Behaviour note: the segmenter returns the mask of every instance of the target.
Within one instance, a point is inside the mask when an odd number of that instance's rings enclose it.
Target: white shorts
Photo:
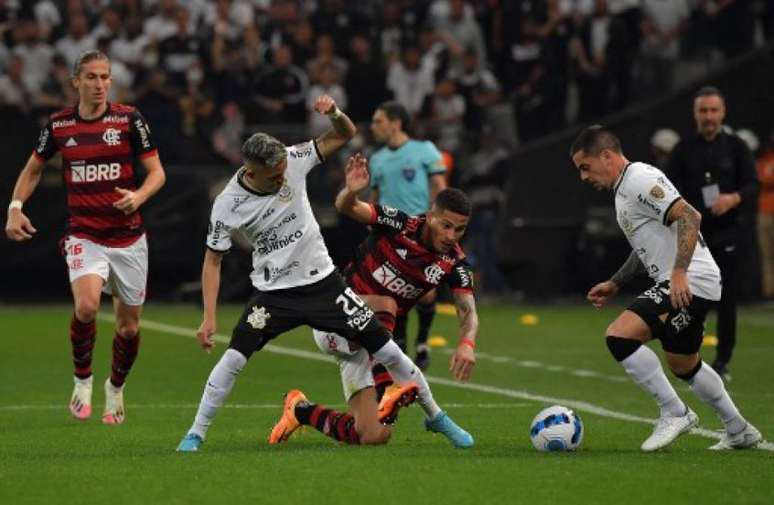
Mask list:
[[[340,369],[340,373],[345,400],[348,402],[354,394],[368,387],[374,387],[374,381],[372,371],[372,360],[367,350],[335,333],[324,332],[314,329],[313,333],[315,342],[323,353],[334,356]]]
[[[127,247],[115,248],[102,245],[83,238],[68,236],[64,242],[65,257],[71,283],[84,275],[95,274],[101,277],[104,281],[103,292],[114,295],[127,305],[134,306],[142,305],[145,299],[148,269],[148,249],[146,236],[142,235],[137,241]]]

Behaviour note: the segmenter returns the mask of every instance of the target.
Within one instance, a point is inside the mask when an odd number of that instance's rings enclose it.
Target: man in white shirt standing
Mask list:
[[[222,255],[230,249],[233,234],[238,231],[253,245],[253,270],[249,277],[255,289],[232,333],[230,345],[210,374],[193,424],[177,449],[182,452],[199,451],[213,418],[233,387],[237,376],[251,355],[277,336],[301,325],[339,334],[363,347],[378,361],[384,365],[399,384],[415,383],[418,388],[418,401],[430,420],[442,415],[421,372],[390,338],[390,334],[377,320],[374,313],[344,281],[334,268],[311,208],[306,189],[306,174],[355,136],[356,129],[351,120],[340,111],[331,97],[322,94],[315,102],[314,109],[330,119],[332,127],[316,139],[289,147],[265,133],[254,134],[242,146],[244,163],[214,202],[208,231],[202,276],[203,320],[197,334],[200,345],[208,352],[213,348]],[[285,440],[302,424],[317,425],[319,410],[299,392],[287,395],[279,433],[272,433],[279,440]],[[354,419],[350,414],[327,411],[326,425],[346,443],[360,443]]]
[[[624,157],[619,139],[603,126],[595,125],[585,129],[573,143],[570,154],[582,180],[598,189],[614,191],[617,220],[634,251],[611,279],[596,285],[588,292],[587,299],[599,309],[628,281],[639,272],[646,272],[656,284],[640,295],[607,329],[607,346],[614,357],[637,384],[655,398],[661,410],[660,417],[651,436],[642,443],[641,450],[648,452],[666,447],[681,434],[698,425],[698,417],[679,397],[665,375],[657,355],[643,344],[655,338],[660,340],[669,367],[674,374],[688,383],[692,391],[718,414],[725,428],[721,441],[709,448],[714,450],[752,448],[762,440],[762,434],[739,413],[718,374],[701,359],[698,352],[702,343],[705,316],[711,306],[721,298],[721,274],[699,232],[701,215],[683,199],[663,173],[655,167],[639,162],[631,162]]]

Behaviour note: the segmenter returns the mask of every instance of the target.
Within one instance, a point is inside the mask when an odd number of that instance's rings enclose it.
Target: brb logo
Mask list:
[[[120,130],[112,128],[107,128],[102,137],[103,141],[108,145],[115,146],[120,144]]]
[[[101,181],[106,181],[119,179],[121,175],[121,165],[118,163],[112,163],[86,164],[83,162],[74,162],[71,166],[71,183],[83,183]]]
[[[396,271],[389,264],[385,263],[372,272],[372,277],[389,291],[401,297],[408,299],[413,299],[418,297],[422,292],[422,290],[409,283],[404,279],[400,277]]]

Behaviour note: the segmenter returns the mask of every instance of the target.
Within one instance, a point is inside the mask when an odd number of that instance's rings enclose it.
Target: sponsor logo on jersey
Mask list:
[[[292,147],[289,151],[289,155],[293,158],[299,159],[308,157],[312,156],[312,147],[307,144],[298,144]]]
[[[150,129],[148,125],[139,118],[135,120],[134,124],[140,136],[141,145],[145,149],[150,149],[151,146],[149,137]]]
[[[230,210],[231,210],[232,213],[236,211],[239,207],[249,199],[249,195],[244,195],[246,196],[234,197],[233,202],[234,202]]]
[[[472,286],[472,279],[470,274],[464,266],[458,265],[455,269],[460,279],[460,287],[468,287]]]
[[[276,240],[276,233],[280,228],[289,223],[293,221],[297,218],[296,214],[294,212],[290,214],[283,217],[281,221],[259,232],[256,236],[256,242],[269,241]]]
[[[258,244],[256,249],[258,253],[264,255],[286,247],[297,242],[303,237],[304,233],[300,230],[296,230],[296,231],[283,237],[278,237],[275,235],[268,239],[266,239],[261,243]]]
[[[292,200],[293,196],[293,192],[292,188],[285,183],[280,189],[278,193],[278,197],[280,201],[284,202],[288,202]]]
[[[292,273],[294,269],[300,266],[300,264],[298,261],[294,261],[286,266],[281,268],[275,267],[265,269],[265,282],[274,281],[286,277]]]
[[[656,199],[660,199],[664,198],[665,194],[664,189],[658,185],[654,185],[651,189],[649,193],[652,197]]]
[[[378,225],[379,224],[391,227],[397,230],[401,230],[401,223],[396,219],[384,216],[378,216],[376,221]]]
[[[389,291],[397,295],[406,299],[414,299],[420,296],[424,290],[413,285],[404,279],[399,275],[399,271],[390,264],[386,262],[372,272],[372,277]]]
[[[65,147],[73,147],[78,145],[77,141],[72,137],[71,136],[65,144],[64,143]]]
[[[261,220],[264,220],[273,215],[276,210],[274,207],[270,208],[261,216]]]
[[[270,313],[266,312],[265,307],[261,307],[253,306],[251,314],[246,318],[247,323],[254,329],[261,329],[265,328],[268,319],[272,318],[271,317]]]
[[[440,266],[435,263],[427,266],[424,270],[425,277],[428,282],[435,285],[438,285],[440,281],[445,274],[445,272]]]
[[[208,228],[208,233],[210,236],[210,244],[213,246],[217,245],[221,237],[221,233],[226,229],[225,223],[217,219],[214,224],[210,221]]]
[[[641,194],[637,194],[637,198],[640,203],[646,207],[652,210],[657,216],[661,214],[662,210],[655,204],[649,200]]]
[[[42,153],[44,152],[49,139],[49,130],[46,128],[41,131],[38,141],[38,145],[37,152]]]
[[[115,180],[121,178],[121,164],[113,162],[113,163],[86,164],[83,161],[71,163],[71,183],[86,183],[91,182]]]
[[[105,131],[102,137],[103,141],[108,145],[113,146],[119,145],[121,140],[120,137],[121,131],[113,128],[109,128],[105,130]]]
[[[64,128],[65,127],[74,126],[76,123],[75,119],[69,119],[65,120],[61,120],[55,121],[52,124],[52,129]]]
[[[389,217],[393,217],[397,216],[398,212],[398,209],[388,206],[384,205],[383,207],[383,211],[385,215]]]
[[[122,124],[130,122],[128,116],[107,115],[103,118],[102,122],[105,123],[115,123]]]

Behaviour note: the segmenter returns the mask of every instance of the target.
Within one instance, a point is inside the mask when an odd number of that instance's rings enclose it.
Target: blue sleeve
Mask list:
[[[429,141],[426,141],[424,147],[425,147],[422,159],[422,164],[427,173],[428,177],[435,174],[442,174],[446,172],[446,168],[443,163],[443,158],[441,153],[433,143]]]

